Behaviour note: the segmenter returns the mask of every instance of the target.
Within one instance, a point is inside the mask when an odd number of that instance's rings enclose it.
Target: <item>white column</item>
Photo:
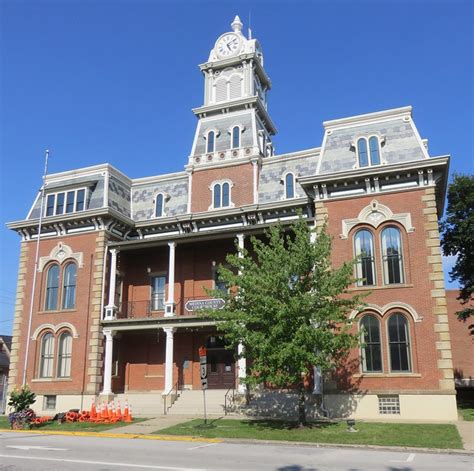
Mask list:
[[[254,160],[256,161],[252,161],[253,169],[253,202],[254,204],[258,204],[258,160]]]
[[[113,336],[116,333],[109,329],[104,329],[103,333],[105,337],[105,348],[104,371],[104,378],[102,394],[107,395],[112,393],[112,387],[111,389],[112,381],[112,369],[113,347]]]
[[[174,316],[174,312],[175,304],[174,295],[175,273],[175,252],[176,242],[169,242],[169,259],[168,282],[168,293],[167,297],[165,313],[165,317],[169,317]]]
[[[244,352],[243,345],[239,342],[238,349],[238,357],[239,355],[238,362],[238,391],[243,394],[246,390],[245,383],[244,385],[243,380],[246,376],[246,357],[240,357]],[[244,234],[240,233],[241,234],[237,234],[238,244],[239,249],[244,250]],[[242,255],[240,252],[239,256],[242,257]]]
[[[165,368],[165,383],[164,394],[168,393],[172,390],[173,386],[173,361],[174,339],[174,328],[163,328],[166,335],[166,345]]]
[[[117,306],[115,306],[116,277],[117,265],[117,258],[118,250],[113,248],[114,249],[110,249],[111,258],[110,267],[109,288],[108,303],[105,309],[105,318],[106,320],[115,318],[115,313]]]

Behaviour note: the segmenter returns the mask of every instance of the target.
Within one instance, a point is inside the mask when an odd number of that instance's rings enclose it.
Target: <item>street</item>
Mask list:
[[[3,432],[0,436],[0,470],[83,470],[108,471],[129,469],[134,470],[191,471],[205,470],[234,471],[268,470],[281,471],[419,471],[424,470],[437,471],[467,471],[473,469],[473,455],[428,454],[424,453],[324,447],[294,446],[270,444],[208,443],[204,442],[176,441],[47,435],[25,433]]]

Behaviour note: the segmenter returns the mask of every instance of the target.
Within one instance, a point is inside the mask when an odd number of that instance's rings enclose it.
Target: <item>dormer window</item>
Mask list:
[[[222,208],[230,206],[230,185],[227,181],[223,183],[218,183],[214,184],[212,188],[213,196],[213,208],[215,209]]]
[[[156,197],[155,204],[155,217],[163,217],[164,213],[164,197],[163,193],[159,193]]]
[[[209,153],[213,153],[215,150],[215,131],[209,131],[207,135],[207,141],[206,152]]]
[[[294,176],[292,172],[286,174],[284,179],[285,193],[285,198],[287,199],[291,199],[295,197],[294,184]]]
[[[60,192],[47,195],[45,212],[45,216],[52,216],[73,213],[85,210],[86,189],[80,189],[72,190],[64,192]]]
[[[240,147],[241,147],[241,142],[240,144],[241,136],[241,131],[239,126],[234,126],[232,129],[232,135],[231,133],[232,143],[232,149],[236,149]]]
[[[357,142],[357,149],[358,161],[359,167],[364,167],[378,165],[380,164],[380,145],[379,140],[377,136],[373,136],[368,139],[366,138],[359,138]]]

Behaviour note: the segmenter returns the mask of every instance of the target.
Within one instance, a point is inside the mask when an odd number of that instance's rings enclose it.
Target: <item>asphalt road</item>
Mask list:
[[[0,434],[0,470],[74,470],[114,471],[131,470],[191,471],[203,470],[236,471],[266,470],[283,471],[421,471],[472,471],[474,467],[474,455],[434,454],[358,449],[257,444],[213,443],[91,437],[79,437],[6,432]]]

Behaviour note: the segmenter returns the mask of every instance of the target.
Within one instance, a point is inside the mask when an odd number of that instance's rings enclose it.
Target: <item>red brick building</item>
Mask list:
[[[205,288],[218,287],[216,268],[230,251],[278,220],[290,224],[300,210],[310,225],[317,227],[327,221],[333,244],[334,265],[359,256],[355,274],[359,280],[351,290],[369,292],[366,311],[352,314],[355,328],[365,328],[363,349],[354,351],[342,378],[324,383],[326,406],[333,416],[378,417],[448,420],[457,418],[450,332],[439,242],[438,219],[442,212],[450,157],[429,157],[427,141],[421,139],[413,120],[411,106],[325,122],[322,146],[277,156],[271,138],[277,132],[268,112],[267,94],[272,84],[264,69],[263,53],[257,40],[244,37],[240,20],[235,18],[231,31],[219,37],[206,63],[199,65],[204,77],[204,105],[193,110],[198,120],[188,164],[182,172],[132,180],[110,165],[100,165],[47,176],[44,197],[38,196],[26,219],[9,224],[22,238],[11,364],[10,385],[22,384],[23,375],[39,397],[37,410],[87,407],[95,396],[136,396],[137,407],[153,397],[152,406],[160,413],[159,397],[177,387],[180,391],[200,390],[198,346],[208,346],[209,389],[239,388],[239,379],[246,374],[244,357],[237,361],[216,336],[214,323],[195,315],[201,305],[219,307],[220,299],[208,299]],[[33,291],[35,258],[40,214],[42,218],[36,286]]]

